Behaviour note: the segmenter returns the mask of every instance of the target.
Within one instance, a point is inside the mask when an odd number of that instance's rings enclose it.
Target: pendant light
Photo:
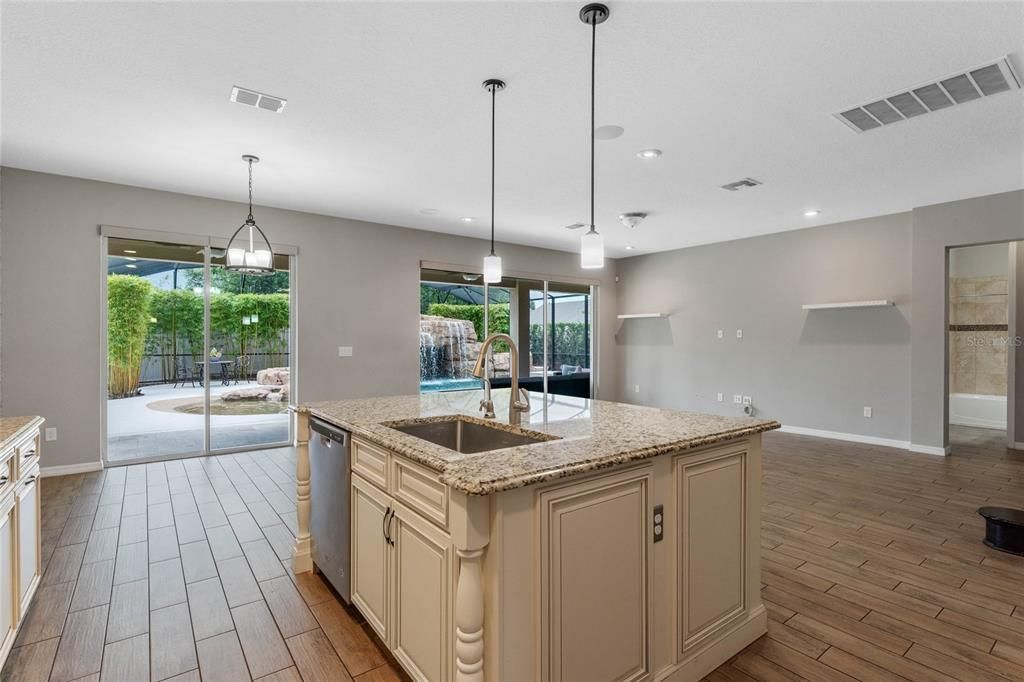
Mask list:
[[[495,192],[495,120],[496,92],[505,88],[505,82],[499,79],[486,79],[482,84],[485,90],[491,93],[492,99],[491,134],[491,246],[489,255],[483,259],[483,279],[485,283],[490,284],[500,283],[502,277],[502,262],[501,257],[495,254],[495,224],[494,220]]]
[[[595,99],[596,81],[595,74],[596,52],[596,26],[606,20],[609,15],[609,10],[606,5],[598,3],[592,3],[583,7],[579,14],[580,20],[592,27],[591,74],[591,103],[590,174],[590,223],[589,230],[581,238],[581,267],[585,269],[593,269],[602,268],[604,264],[604,239],[596,230],[595,221],[595,179]]]
[[[274,273],[272,248],[266,236],[256,223],[252,213],[253,173],[253,164],[258,163],[260,158],[252,155],[243,155],[241,159],[248,164],[249,176],[249,212],[244,222],[234,233],[229,241],[226,253],[226,270],[253,275],[265,275]],[[247,233],[240,237],[240,233],[247,228]]]

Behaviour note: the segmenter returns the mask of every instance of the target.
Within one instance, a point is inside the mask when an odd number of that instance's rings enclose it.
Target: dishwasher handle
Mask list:
[[[330,447],[336,442],[343,448],[347,448],[349,445],[350,434],[346,431],[340,429],[328,423],[315,419],[310,419],[310,431],[323,437],[324,444]]]

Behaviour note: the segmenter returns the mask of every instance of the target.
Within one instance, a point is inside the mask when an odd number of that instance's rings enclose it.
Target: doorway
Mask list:
[[[293,310],[291,288],[292,255],[275,255],[275,274],[259,277],[226,271],[223,250],[208,245],[104,236],[105,335],[106,354],[104,463],[114,465],[288,445],[292,442],[289,408],[291,398]]]
[[[1009,447],[1014,447],[1017,422],[1015,405],[1023,402],[1014,399],[1018,391],[1015,370],[1020,352],[1020,336],[1016,327],[1017,309],[1022,298],[1021,287],[1024,283],[1018,274],[1017,259],[1021,242],[1012,242],[950,248],[948,263],[949,324],[948,329],[948,420],[951,441],[963,446],[995,439],[1006,441]]]

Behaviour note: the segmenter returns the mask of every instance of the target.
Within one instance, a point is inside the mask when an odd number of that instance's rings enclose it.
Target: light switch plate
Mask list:
[[[53,427],[49,427],[45,429],[45,441],[56,441],[58,436],[57,435],[57,429]]]
[[[338,357],[353,357],[353,348],[346,346],[338,346]]]
[[[635,393],[639,393],[640,391],[640,385],[638,384],[637,383],[634,387],[634,391]]]
[[[720,330],[717,330],[717,338],[721,339],[724,338],[724,332],[722,329],[718,329]]]
[[[718,402],[722,402],[724,401],[724,397],[722,392],[718,392],[717,395],[717,400]]]
[[[738,339],[742,339],[743,337],[743,330],[741,329],[737,329],[736,332],[736,338]]]
[[[866,418],[872,418],[873,414],[873,410],[871,406],[864,406],[863,409],[863,416]]]

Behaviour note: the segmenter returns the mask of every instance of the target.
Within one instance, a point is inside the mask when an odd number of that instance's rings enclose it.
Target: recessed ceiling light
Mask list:
[[[819,210],[808,210],[804,212],[804,216],[809,218],[817,216],[821,213],[820,212]]]
[[[126,268],[134,269],[138,267],[137,266],[133,264],[126,264]]]
[[[635,249],[635,247],[631,245],[627,245],[626,247],[625,245],[625,249],[631,251]]]
[[[441,210],[434,208],[423,208],[419,210],[419,214],[428,215],[436,215],[440,214]]]
[[[473,222],[477,219],[473,217],[464,217],[460,218],[460,221],[466,223],[471,223]]]
[[[126,254],[135,254],[138,252],[135,250],[125,249],[124,252]]]
[[[623,135],[625,129],[620,126],[614,125],[607,125],[596,128],[595,137],[600,140],[608,140],[617,138]]]
[[[656,159],[662,155],[662,151],[658,149],[645,149],[637,152],[637,156],[642,159]]]

